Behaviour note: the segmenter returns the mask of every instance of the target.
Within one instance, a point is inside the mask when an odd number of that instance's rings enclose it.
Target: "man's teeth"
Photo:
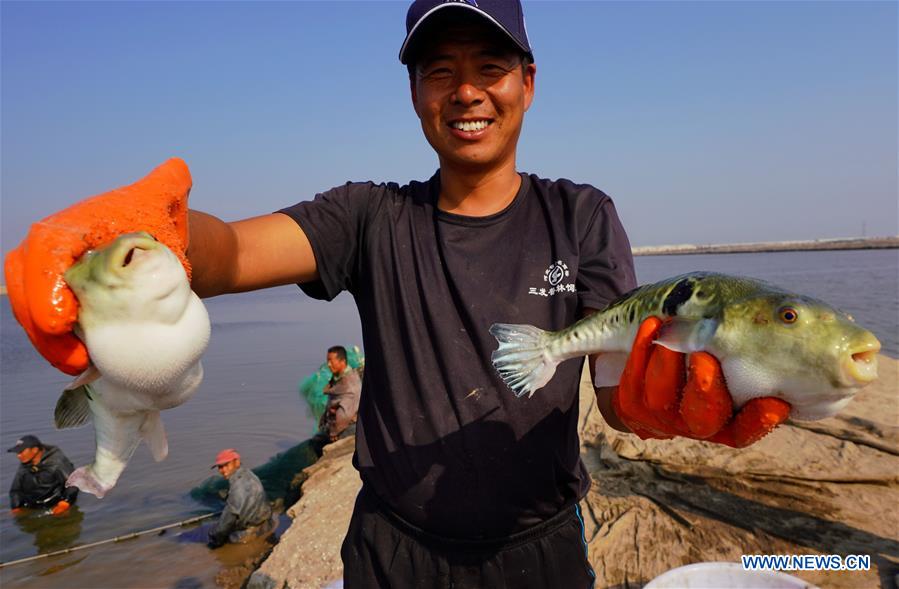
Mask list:
[[[489,122],[485,120],[481,121],[457,121],[452,123],[452,127],[464,131],[477,131],[481,130],[485,128],[489,125]]]

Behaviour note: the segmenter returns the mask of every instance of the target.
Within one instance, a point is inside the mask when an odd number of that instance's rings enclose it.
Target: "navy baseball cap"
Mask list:
[[[502,31],[513,43],[533,60],[533,54],[527,37],[522,6],[519,0],[415,0],[407,11],[406,28],[407,33],[399,54],[400,61],[407,66],[411,58],[410,48],[417,39],[424,23],[436,14],[444,14],[445,9],[467,10],[482,17]]]
[[[43,445],[37,437],[33,435],[24,435],[16,441],[15,445],[7,450],[9,452],[13,452],[18,453],[25,449],[34,447],[43,448]]]

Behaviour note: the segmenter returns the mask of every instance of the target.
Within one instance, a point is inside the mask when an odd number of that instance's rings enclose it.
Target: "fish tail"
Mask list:
[[[95,438],[96,446],[94,460],[91,464],[77,468],[67,479],[66,485],[76,487],[99,498],[103,497],[115,486],[141,439],[140,425],[145,421],[145,412],[139,412],[125,416],[112,414],[105,405],[104,399],[109,390],[93,390],[90,406],[95,429]]]
[[[106,493],[113,487],[115,483],[109,484],[103,483],[96,475],[91,465],[87,466],[83,466],[78,468],[70,474],[66,481],[66,487],[74,486],[83,491],[94,495],[98,498],[103,498]]]
[[[529,397],[538,389],[547,384],[554,374],[560,360],[552,356],[549,349],[550,333],[530,325],[502,324],[492,324],[489,330],[499,343],[499,347],[492,354],[491,359],[494,366],[507,386],[519,397],[527,393]]]

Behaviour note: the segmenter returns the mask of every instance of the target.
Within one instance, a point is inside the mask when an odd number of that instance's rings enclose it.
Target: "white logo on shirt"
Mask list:
[[[576,292],[576,288],[574,283],[569,283],[563,282],[571,275],[568,266],[562,260],[558,260],[547,268],[543,275],[543,281],[549,284],[549,288],[543,287],[530,287],[528,294],[539,296],[548,297],[561,293],[568,292]]]

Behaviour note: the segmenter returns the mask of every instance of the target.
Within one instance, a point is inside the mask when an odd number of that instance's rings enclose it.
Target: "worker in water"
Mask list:
[[[217,468],[219,472],[230,484],[225,506],[217,523],[209,534],[208,546],[215,549],[227,543],[244,543],[254,538],[262,537],[275,529],[275,520],[261,481],[250,469],[241,465],[241,458],[238,452],[231,448],[220,451],[212,468]]]
[[[73,465],[60,449],[54,446],[43,444],[35,435],[24,435],[7,451],[16,453],[20,463],[9,491],[11,510],[14,514],[20,513],[26,508],[48,508],[54,516],[66,512],[77,499],[78,487],[66,487],[66,480],[74,469]]]

